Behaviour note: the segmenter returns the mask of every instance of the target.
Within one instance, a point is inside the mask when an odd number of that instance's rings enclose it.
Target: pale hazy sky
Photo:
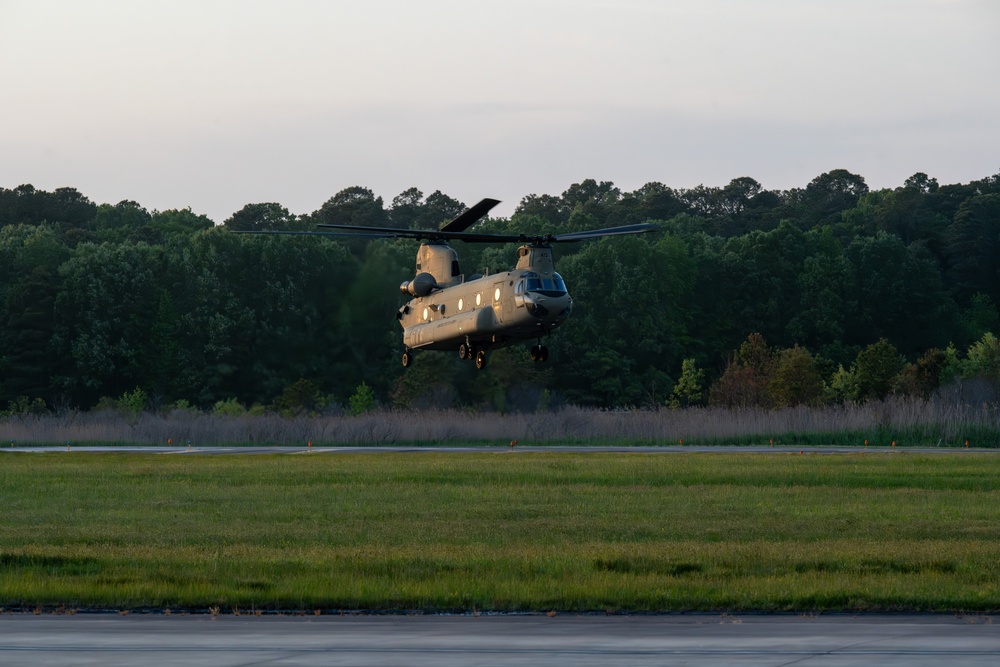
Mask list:
[[[558,0],[476,2],[472,0],[267,1],[0,0],[0,186],[75,187],[98,203],[134,199],[150,209],[191,208],[220,222],[245,204],[276,201],[297,213],[309,213],[345,186],[364,185],[389,202],[407,187],[442,191],[469,204],[488,196],[505,200],[498,212],[508,216],[524,194],[558,193],[586,177],[612,181],[627,191],[656,180],[674,187],[719,186],[746,175],[775,190],[803,186],[820,173],[841,167],[863,175],[871,187],[894,187],[919,170],[950,184],[1000,173],[1000,2],[993,0]]]

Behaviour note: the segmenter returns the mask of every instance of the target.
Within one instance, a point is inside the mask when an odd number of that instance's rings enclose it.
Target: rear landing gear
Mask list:
[[[413,358],[412,352],[407,348],[402,355],[402,366],[405,368],[409,367],[412,364]]]
[[[480,350],[476,353],[475,360],[476,369],[481,370],[485,367],[487,362],[487,358],[485,350]]]
[[[541,345],[534,345],[531,349],[530,354],[532,361],[539,362],[545,362],[548,358],[548,351],[547,346]]]
[[[460,345],[458,352],[460,360],[465,360],[473,356],[471,347],[464,343]]]

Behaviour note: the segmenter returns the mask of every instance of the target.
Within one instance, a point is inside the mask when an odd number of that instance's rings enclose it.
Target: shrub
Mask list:
[[[29,399],[26,395],[17,397],[9,402],[6,413],[0,413],[0,415],[23,416],[33,415],[40,416],[48,413],[48,409],[44,400],[40,398]]]
[[[138,415],[145,409],[148,402],[148,397],[145,391],[137,387],[131,392],[125,392],[119,397],[118,402],[119,407],[134,415]]]
[[[235,417],[242,416],[246,411],[242,404],[235,398],[228,398],[230,399],[221,400],[215,403],[213,407],[213,414],[223,416]]]

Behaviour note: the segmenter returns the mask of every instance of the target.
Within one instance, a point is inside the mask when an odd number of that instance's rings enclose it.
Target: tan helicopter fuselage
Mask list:
[[[400,309],[397,317],[403,329],[403,342],[406,349],[457,350],[461,345],[482,350],[496,348],[524,340],[539,339],[548,335],[564,321],[572,309],[572,300],[561,277],[554,271],[551,246],[541,244],[523,245],[518,250],[518,262],[514,270],[467,279],[460,273],[456,252],[444,242],[430,241],[422,244],[417,254],[415,279],[401,284],[401,291],[415,297]]]

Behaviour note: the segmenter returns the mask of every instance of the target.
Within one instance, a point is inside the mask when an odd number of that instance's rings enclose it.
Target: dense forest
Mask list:
[[[463,211],[466,205],[438,191],[426,196],[413,187],[388,202],[363,186],[344,189],[308,215],[294,215],[278,203],[248,204],[220,224],[186,209],[151,212],[135,201],[96,205],[76,189],[0,188],[0,408],[15,414],[130,403],[143,409],[274,410],[292,412],[365,408],[369,405],[527,410],[570,404],[603,407],[655,407],[699,404],[771,407],[862,400],[896,394],[928,396],[962,378],[1000,378],[1000,315],[1000,174],[965,184],[943,185],[919,172],[894,189],[870,190],[862,176],[836,169],[788,191],[768,191],[752,178],[737,178],[725,186],[678,189],[652,182],[631,193],[595,179],[571,185],[562,195],[527,195],[510,218],[487,218],[475,228],[486,231],[561,232],[652,221],[660,232],[559,246],[556,264],[575,300],[573,315],[548,344],[552,358],[536,366],[523,346],[499,350],[482,373],[453,354],[422,352],[406,372],[400,365],[401,335],[394,314],[404,300],[397,285],[413,276],[416,241],[231,234],[229,230],[308,230],[320,222],[432,229]],[[517,244],[488,246],[455,243],[465,275],[511,268]]]

